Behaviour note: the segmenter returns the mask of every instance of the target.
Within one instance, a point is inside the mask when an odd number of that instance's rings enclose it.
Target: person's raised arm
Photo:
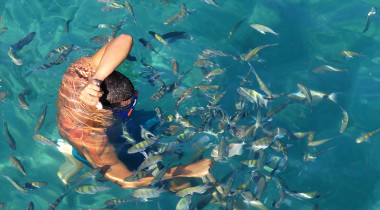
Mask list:
[[[92,56],[92,61],[95,66],[97,66],[97,70],[95,74],[91,79],[97,79],[102,81],[110,74],[125,60],[129,53],[131,49],[133,44],[133,40],[131,36],[126,34],[122,34],[117,37],[102,47],[97,53]]]
[[[125,60],[129,53],[131,49],[133,44],[133,40],[131,36],[126,34],[122,34],[117,37],[102,47],[97,53],[92,56],[92,64],[97,67],[96,72],[90,81],[80,94],[80,98],[86,105],[93,106],[97,105],[99,103],[99,99],[102,95],[100,88],[100,83],[109,75]]]

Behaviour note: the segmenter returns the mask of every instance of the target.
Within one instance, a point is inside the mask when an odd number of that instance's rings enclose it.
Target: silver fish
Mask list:
[[[273,34],[277,36],[279,36],[279,34],[275,32],[270,28],[266,26],[258,24],[251,24],[250,26],[259,32],[263,34],[265,34],[267,32]]]
[[[376,14],[376,7],[372,7],[369,13],[368,14],[368,15],[365,28],[364,27],[363,33],[365,33],[368,29],[373,15]]]
[[[8,127],[6,121],[3,121],[5,130],[6,140],[10,147],[15,151],[16,151],[16,143],[14,139],[8,129]]]

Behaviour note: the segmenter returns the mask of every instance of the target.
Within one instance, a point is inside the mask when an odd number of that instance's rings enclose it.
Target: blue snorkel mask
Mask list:
[[[130,116],[137,102],[138,96],[138,92],[137,89],[134,93],[133,97],[132,95],[132,99],[131,103],[125,106],[121,107],[112,108],[113,112],[118,116],[123,119],[125,119]]]

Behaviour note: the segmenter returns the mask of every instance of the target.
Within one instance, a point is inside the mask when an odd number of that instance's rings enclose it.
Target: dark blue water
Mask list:
[[[380,82],[379,64],[380,16],[375,14],[367,31],[363,33],[370,7],[380,7],[380,2],[367,0],[353,1],[290,1],[216,0],[220,9],[201,0],[189,1],[169,1],[169,6],[158,0],[130,1],[138,24],[134,25],[126,8],[103,12],[102,8],[106,4],[95,1],[65,0],[40,1],[34,0],[14,1],[4,1],[0,4],[1,28],[7,27],[7,31],[0,35],[0,91],[7,91],[8,95],[0,105],[2,119],[8,123],[8,127],[17,144],[16,153],[9,147],[5,139],[5,132],[0,132],[1,142],[0,173],[8,176],[18,183],[33,181],[48,181],[47,186],[37,190],[32,190],[26,195],[19,192],[5,179],[1,178],[0,202],[6,202],[5,209],[25,209],[29,201],[33,201],[37,209],[44,209],[67,190],[56,175],[58,169],[64,158],[56,148],[42,145],[32,139],[33,130],[45,104],[48,108],[45,121],[39,133],[53,140],[60,138],[55,121],[57,92],[63,75],[70,63],[81,57],[93,55],[100,46],[88,40],[95,36],[110,36],[112,29],[97,28],[97,24],[119,24],[124,18],[126,22],[116,34],[130,34],[134,39],[134,45],[130,54],[136,57],[137,61],[126,61],[117,69],[132,80],[139,92],[139,102],[136,108],[151,111],[158,105],[166,115],[175,114],[173,109],[176,99],[170,93],[158,101],[151,101],[150,97],[160,86],[152,87],[145,78],[140,77],[139,73],[146,70],[141,63],[141,59],[159,70],[163,81],[168,85],[177,78],[172,72],[169,57],[178,60],[180,73],[192,68],[188,75],[183,78],[181,86],[187,89],[199,84],[204,84],[202,70],[193,64],[204,49],[215,49],[234,56],[246,55],[251,49],[259,46],[278,43],[278,45],[265,48],[258,53],[260,61],[250,61],[261,79],[273,93],[282,94],[297,92],[299,83],[312,90],[337,94],[337,102],[349,115],[349,124],[344,133],[339,133],[343,114],[337,105],[326,99],[312,106],[294,103],[273,117],[269,123],[273,127],[286,128],[289,133],[315,131],[314,141],[332,137],[338,138],[312,149],[313,152],[333,148],[310,162],[303,162],[302,157],[307,145],[307,137],[297,140],[284,138],[289,156],[288,166],[285,171],[278,173],[286,182],[290,190],[301,192],[319,191],[319,198],[301,200],[288,196],[280,209],[310,209],[316,204],[322,209],[376,209],[378,205],[379,189],[379,134],[374,134],[367,143],[356,144],[354,140],[363,134],[379,128]],[[219,107],[230,116],[234,115],[234,105],[239,95],[236,89],[242,87],[253,89],[263,94],[253,74],[248,82],[241,87],[240,82],[249,70],[248,62],[220,56],[209,59],[227,70],[224,74],[216,76],[210,84],[221,86],[220,92],[226,91],[226,95],[220,100]],[[78,209],[87,207],[100,208],[106,200],[117,198],[130,198],[131,190],[123,190],[117,185],[107,182],[111,190],[91,195],[82,195],[71,191],[64,199],[57,209]],[[79,48],[68,55],[66,61],[59,65],[35,72],[25,78],[26,73],[48,62],[45,58],[49,51],[63,45],[73,44]],[[136,208],[174,209],[179,198],[170,193],[164,193],[160,197],[147,202],[133,202],[121,205],[119,209]],[[220,180],[232,170],[242,167],[240,161],[248,158],[248,149],[243,154],[215,163],[211,172]],[[169,44],[171,51],[151,36],[147,31],[153,31],[159,34],[183,30],[192,36],[194,40],[180,39]],[[15,65],[7,54],[11,46],[32,32],[36,32],[35,38],[16,55],[23,60],[23,65]],[[208,105],[208,100],[199,90],[195,90],[191,99],[180,105],[179,112],[183,116],[190,107]],[[269,181],[261,200],[267,208],[271,208],[271,202],[280,198],[274,181]],[[181,3],[185,3],[190,12],[183,20],[174,24],[164,25],[164,21],[181,10]],[[316,74],[311,71],[315,66],[328,65],[349,71]],[[9,155],[21,159],[27,173],[28,179],[10,164]],[[17,98],[24,88],[30,88],[31,92],[26,98],[30,110],[21,109]],[[280,35],[262,34],[250,27],[249,24],[261,24],[269,27]],[[249,176],[250,169],[244,168],[239,172],[232,188],[240,186]],[[268,109],[262,109],[263,114],[289,99],[281,97],[269,102]],[[157,55],[139,43],[138,38],[147,39],[162,56]],[[256,112],[241,121],[238,125],[250,125],[255,123]],[[194,151],[185,148],[185,156],[175,164],[186,163]],[[345,50],[362,54],[349,59],[338,53]],[[245,19],[229,40],[228,35],[234,25]],[[190,120],[197,128],[203,120],[193,116]],[[215,145],[219,144],[221,135],[216,138],[210,135],[211,142]],[[208,204],[207,209],[224,208],[217,204]],[[69,32],[65,34],[65,24],[68,19],[72,19],[69,25]],[[283,156],[268,148],[266,154]],[[196,193],[193,197],[193,204],[202,197]],[[202,157],[210,158],[211,147]],[[229,140],[234,137],[226,130]],[[255,187],[254,183],[250,187],[252,193]],[[200,133],[196,138],[208,135]],[[243,200],[240,195],[234,199]],[[247,101],[249,108],[254,105]],[[84,167],[81,174],[89,169]]]

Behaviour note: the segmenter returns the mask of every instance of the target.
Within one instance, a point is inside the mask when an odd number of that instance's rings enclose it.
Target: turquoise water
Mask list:
[[[282,172],[275,173],[284,179],[291,190],[301,192],[319,191],[319,198],[301,200],[288,196],[280,209],[310,209],[317,203],[320,209],[379,209],[379,174],[380,166],[377,154],[380,147],[378,134],[374,134],[367,143],[356,144],[355,139],[366,133],[380,128],[379,111],[380,65],[380,52],[378,48],[380,41],[380,16],[375,14],[367,31],[362,34],[370,7],[380,7],[379,1],[332,1],[262,0],[216,1],[220,9],[201,0],[189,1],[169,1],[169,6],[158,0],[129,1],[133,8],[137,22],[135,26],[129,13],[125,8],[102,13],[103,4],[96,1],[64,0],[40,1],[34,0],[2,1],[0,6],[1,23],[0,28],[7,27],[7,31],[0,36],[0,91],[7,91],[8,95],[1,104],[1,118],[8,123],[8,128],[17,144],[16,153],[5,142],[5,132],[0,133],[2,153],[0,173],[8,176],[20,184],[30,181],[45,181],[50,184],[40,189],[30,190],[26,196],[18,191],[5,179],[1,177],[0,202],[6,202],[5,209],[25,209],[29,201],[33,201],[36,209],[44,209],[67,190],[56,175],[58,169],[64,158],[56,148],[39,144],[32,137],[34,128],[42,112],[44,105],[48,107],[45,121],[39,133],[53,140],[60,138],[55,119],[57,93],[62,76],[70,63],[81,57],[91,55],[100,46],[88,40],[95,36],[111,34],[112,29],[97,28],[97,24],[118,24],[126,17],[126,22],[116,34],[126,33],[134,37],[134,45],[131,53],[138,61],[123,63],[118,70],[129,77],[140,92],[137,108],[152,111],[158,105],[166,115],[175,114],[173,107],[177,99],[170,94],[159,100],[151,102],[150,98],[160,85],[152,87],[145,78],[139,76],[140,72],[146,70],[139,61],[143,59],[162,73],[161,78],[168,85],[177,78],[172,72],[169,57],[175,58],[179,64],[179,73],[191,68],[191,72],[183,78],[181,85],[187,89],[199,84],[208,84],[202,80],[202,70],[193,64],[204,49],[216,49],[234,56],[244,55],[257,46],[279,43],[263,49],[258,53],[260,61],[250,61],[263,82],[276,94],[286,94],[298,91],[297,82],[308,88],[326,93],[337,93],[336,101],[349,114],[348,128],[340,135],[342,112],[337,105],[326,99],[311,107],[294,102],[270,119],[264,119],[270,126],[285,128],[290,132],[282,141],[286,143],[289,156],[288,167]],[[222,86],[221,91],[227,92],[218,105],[229,115],[233,117],[238,95],[237,88],[241,87],[240,82],[250,69],[246,61],[219,56],[209,59],[227,70],[224,74],[215,76],[210,84]],[[61,202],[57,209],[102,208],[106,200],[117,198],[130,198],[131,190],[125,190],[110,182],[105,182],[113,189],[93,195],[82,195],[72,191]],[[150,42],[162,56],[158,56],[138,42],[138,38],[153,39],[148,30],[161,34],[176,31],[186,31],[194,40],[180,39],[169,44],[171,51],[155,39]],[[302,157],[307,145],[307,137],[297,140],[288,138],[291,132],[306,132],[315,131],[314,140],[338,137],[310,150],[314,152],[332,148],[310,162],[303,162]],[[132,202],[116,206],[120,209],[135,208],[173,209],[180,198],[170,193],[165,193],[149,202]],[[48,62],[44,57],[54,48],[74,44],[78,49],[70,53],[64,63],[50,68],[34,72],[26,78],[26,73]],[[229,158],[222,162],[216,162],[211,171],[219,181],[231,170],[243,167],[240,161],[248,158],[248,149],[242,155]],[[26,36],[31,32],[36,32],[35,38],[16,55],[23,60],[23,65],[15,65],[7,54],[10,46]],[[191,99],[182,103],[179,108],[180,115],[185,115],[187,109],[194,106],[206,106],[209,100],[196,88]],[[270,204],[280,198],[275,182],[269,181],[260,201],[267,207],[273,209]],[[175,24],[163,25],[164,21],[180,10],[183,2],[191,12]],[[349,71],[316,74],[311,71],[315,66],[328,65]],[[9,154],[21,159],[27,173],[28,179],[10,164]],[[232,188],[238,187],[249,178],[250,168],[245,167],[240,170]],[[30,110],[21,109],[17,97],[27,86],[32,91],[26,98]],[[261,34],[249,26],[254,23],[268,26],[280,35]],[[284,96],[269,102],[268,109],[261,108],[263,114],[289,99]],[[242,86],[262,93],[255,78],[252,74],[248,82]],[[252,115],[240,121],[238,125],[254,125],[257,110]],[[349,59],[337,53],[346,50],[353,51],[363,55]],[[237,22],[245,19],[230,40],[227,35]],[[175,164],[186,163],[194,152],[186,147],[184,159]],[[202,121],[199,117],[190,117],[190,121],[197,129]],[[215,145],[219,144],[221,135],[217,138],[209,135],[211,142]],[[264,151],[269,155],[284,156],[269,148]],[[219,204],[208,204],[205,209],[219,209]],[[65,23],[70,17],[69,32],[65,34]],[[196,193],[193,197],[193,205],[202,197]],[[204,153],[204,158],[209,158],[212,147]],[[207,134],[197,134],[194,141]],[[227,128],[225,137],[232,139]],[[253,182],[249,187],[253,193],[255,186]],[[243,200],[239,194],[233,198]],[[248,108],[254,106],[247,101]],[[84,168],[81,173],[87,172],[88,168]],[[248,147],[252,139],[243,147]]]

